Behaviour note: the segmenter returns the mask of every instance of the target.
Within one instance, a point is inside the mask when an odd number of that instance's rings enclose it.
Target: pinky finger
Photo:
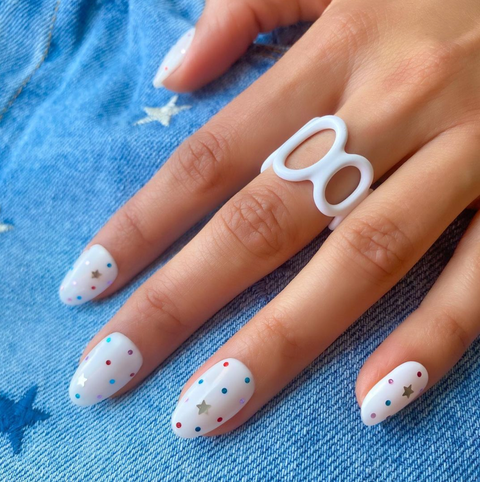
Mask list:
[[[359,374],[356,391],[361,408],[361,418],[366,425],[374,425],[393,415],[417,398],[422,393],[440,380],[458,361],[470,345],[480,333],[480,299],[478,287],[480,286],[480,213],[477,213],[451,260],[444,271],[418,309],[387,338],[366,362]]]

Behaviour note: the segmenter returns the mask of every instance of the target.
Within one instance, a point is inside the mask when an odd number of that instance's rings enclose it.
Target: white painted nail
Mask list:
[[[158,88],[162,86],[165,79],[169,76],[181,65],[190,46],[193,40],[195,32],[195,27],[187,31],[168,52],[162,61],[153,82],[154,87]]]
[[[106,249],[100,245],[93,245],[89,250],[84,251],[67,273],[60,287],[59,293],[61,301],[68,305],[79,305],[91,300],[107,289],[114,281],[118,273],[118,269],[114,259]]]
[[[424,390],[428,383],[428,373],[426,369],[422,364],[413,361],[409,361],[398,366],[381,380],[369,391],[364,400],[361,407],[361,417],[363,422],[369,426],[377,424],[401,410],[418,397]]]
[[[75,404],[81,406],[88,406],[93,405],[111,396],[123,387],[137,374],[143,363],[143,358],[139,350],[129,338],[118,332],[110,335],[97,344],[93,349],[84,359],[76,371],[70,383],[69,394],[71,401]]]
[[[238,360],[230,358],[221,361],[213,366],[194,382],[179,402],[172,416],[171,426],[175,434],[183,438],[193,438],[212,431],[230,419],[244,407],[254,393],[255,385],[253,377],[249,369]]]

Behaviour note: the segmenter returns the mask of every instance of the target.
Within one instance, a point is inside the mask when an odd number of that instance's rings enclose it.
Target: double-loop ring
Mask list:
[[[371,163],[362,155],[346,153],[344,149],[347,139],[348,133],[346,124],[340,117],[331,115],[312,119],[266,159],[261,168],[261,172],[273,165],[274,172],[281,178],[288,181],[311,181],[313,185],[313,196],[315,204],[321,213],[330,217],[334,217],[329,226],[333,231],[347,215],[368,196],[370,187],[373,181],[374,173]],[[285,164],[287,157],[301,144],[313,135],[325,129],[333,129],[336,135],[334,143],[324,157],[311,166],[300,169],[289,169]],[[360,182],[354,191],[340,203],[333,205],[328,202],[325,195],[326,189],[328,184],[335,174],[347,167],[356,167],[360,173]]]

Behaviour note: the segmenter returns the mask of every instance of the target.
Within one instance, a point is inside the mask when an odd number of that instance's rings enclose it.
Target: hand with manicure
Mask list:
[[[270,273],[312,241],[332,220],[316,209],[310,182],[290,182],[278,177],[271,166],[259,173],[267,157],[313,117],[337,115],[349,126],[345,151],[366,157],[373,166],[377,188],[348,215],[291,283],[227,342],[187,382],[171,420],[174,433],[185,438],[229,432],[245,422],[308,365],[412,268],[452,221],[467,207],[477,207],[480,194],[480,5],[478,0],[403,2],[376,0],[295,0],[291,1],[209,0],[197,26],[180,33],[180,41],[165,55],[153,84],[178,92],[195,90],[225,72],[261,32],[303,20],[314,22],[300,40],[266,73],[181,145],[155,176],[109,220],[90,243],[62,282],[60,297],[69,306],[112,295],[158,257],[179,236],[218,206],[224,204],[194,239],[138,289],[112,319],[93,337],[71,382],[70,397],[78,406],[90,405],[135,388],[212,315],[250,285]],[[420,306],[375,350],[358,375],[356,391],[364,424],[376,425],[417,399],[452,368],[480,332],[480,216],[476,215],[447,267]],[[288,155],[287,166],[296,170],[315,163],[327,153],[334,139],[331,129],[313,135]],[[357,169],[344,168],[329,181],[325,194],[331,204],[338,204],[354,190],[359,178]]]

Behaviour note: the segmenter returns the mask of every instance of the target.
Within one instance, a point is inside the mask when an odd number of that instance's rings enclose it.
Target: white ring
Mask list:
[[[276,174],[284,180],[297,182],[310,180],[313,184],[313,198],[317,207],[324,215],[334,217],[329,226],[333,231],[347,215],[368,196],[370,187],[373,181],[374,173],[371,163],[362,155],[346,153],[344,149],[347,139],[348,133],[346,124],[339,116],[330,115],[321,117],[312,119],[299,130],[265,160],[261,168],[261,172],[272,166]],[[332,146],[325,156],[311,166],[300,169],[291,169],[285,166],[286,159],[297,147],[313,135],[325,129],[333,129],[336,134],[335,140]],[[344,200],[338,204],[332,205],[326,200],[325,193],[328,184],[335,174],[344,168],[352,166],[360,171],[360,182],[354,191]]]

